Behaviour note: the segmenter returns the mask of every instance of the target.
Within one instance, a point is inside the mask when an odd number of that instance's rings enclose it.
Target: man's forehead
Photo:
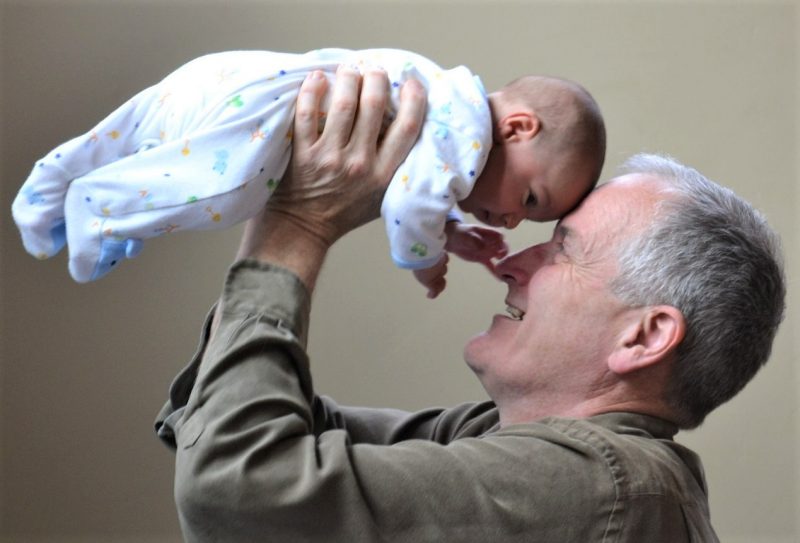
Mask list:
[[[656,175],[644,173],[632,173],[616,177],[597,187],[587,197],[585,201],[595,207],[608,209],[614,207],[614,202],[625,208],[632,206],[642,209],[647,209],[656,201],[662,198],[662,193],[665,186],[662,179]]]
[[[664,185],[664,180],[658,175],[654,173],[646,173],[637,172],[617,176],[603,184],[597,186],[595,190],[598,191],[602,189],[609,190],[609,189],[627,191],[632,190],[655,191]]]
[[[578,238],[595,237],[602,234],[613,237],[617,232],[628,230],[635,224],[651,216],[656,202],[660,198],[659,191],[661,183],[660,178],[647,174],[627,174],[613,179],[595,188],[586,198],[578,208],[558,221],[553,232],[561,237]]]

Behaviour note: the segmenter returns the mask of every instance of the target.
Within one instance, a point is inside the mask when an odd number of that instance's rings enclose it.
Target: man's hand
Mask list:
[[[401,100],[397,116],[378,143],[389,92],[388,76],[382,71],[368,71],[362,78],[354,69],[342,68],[338,71],[324,130],[319,134],[318,116],[327,85],[325,77],[319,72],[312,73],[303,84],[298,96],[293,135],[293,153],[291,163],[280,185],[269,201],[264,212],[247,223],[238,258],[255,258],[284,266],[297,274],[309,288],[313,286],[327,250],[342,235],[378,217],[382,198],[391,177],[410,151],[420,131],[424,117],[426,98],[422,84],[409,80],[401,90]]]
[[[320,237],[322,242],[330,245],[343,234],[379,216],[382,197],[394,172],[408,154],[420,130],[424,114],[423,93],[417,82],[402,88],[400,109],[396,120],[388,129],[379,148],[378,140],[389,95],[389,80],[384,72],[375,70],[365,73],[359,96],[359,85],[363,80],[356,71],[348,68],[339,68],[323,133],[318,132],[319,107],[326,91],[326,78],[317,71],[303,84],[298,97],[294,128],[293,159],[285,180],[268,205],[268,209],[293,217],[307,226],[310,232]]]

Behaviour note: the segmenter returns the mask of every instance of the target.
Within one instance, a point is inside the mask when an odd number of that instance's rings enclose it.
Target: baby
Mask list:
[[[559,79],[527,75],[487,96],[478,78],[463,67],[445,70],[415,53],[389,49],[362,50],[324,49],[302,54],[244,51],[217,53],[193,60],[121,106],[88,133],[64,143],[38,162],[11,206],[27,252],[46,259],[69,244],[69,270],[75,281],[86,282],[102,277],[126,258],[137,256],[145,239],[177,231],[226,228],[258,214],[276,187],[290,160],[295,98],[306,75],[318,69],[332,80],[339,65],[386,70],[392,85],[389,121],[398,104],[400,86],[408,79],[418,79],[428,91],[428,110],[420,138],[390,183],[381,207],[394,262],[400,267],[411,269],[433,298],[444,288],[447,252],[488,265],[508,250],[497,230],[462,223],[455,206],[491,226],[513,228],[522,220],[547,221],[562,217],[597,183],[605,152],[605,129],[597,104],[581,86]]]

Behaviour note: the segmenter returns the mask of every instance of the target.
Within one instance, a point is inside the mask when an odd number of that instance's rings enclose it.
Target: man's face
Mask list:
[[[654,182],[640,175],[623,177],[596,190],[575,210],[558,223],[550,240],[507,257],[497,264],[496,275],[508,284],[508,315],[496,315],[487,331],[471,340],[465,348],[465,360],[476,373],[489,394],[500,406],[503,401],[531,397],[546,391],[564,393],[581,398],[603,388],[609,377],[606,361],[632,312],[609,291],[609,283],[615,276],[617,268],[617,251],[622,241],[641,230],[651,215],[655,201]]]

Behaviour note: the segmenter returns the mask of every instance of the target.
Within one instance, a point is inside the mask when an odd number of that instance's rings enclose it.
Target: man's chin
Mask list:
[[[486,359],[489,353],[487,342],[490,338],[488,336],[488,332],[482,332],[469,340],[465,346],[463,352],[463,357],[466,364],[476,375],[480,376],[484,371]]]

